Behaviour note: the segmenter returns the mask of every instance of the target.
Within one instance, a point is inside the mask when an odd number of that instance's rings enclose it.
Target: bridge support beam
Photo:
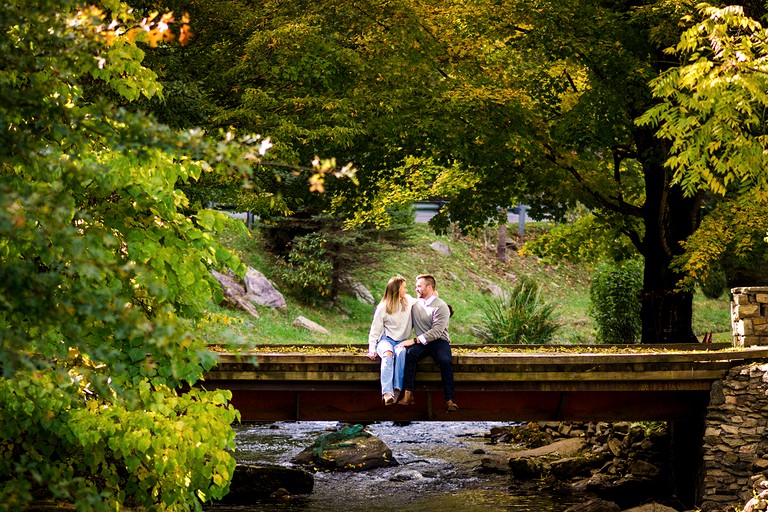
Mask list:
[[[461,409],[453,413],[446,413],[442,392],[433,387],[420,387],[415,390],[416,405],[408,406],[382,406],[378,389],[374,386],[367,389],[335,389],[331,386],[318,386],[314,389],[291,390],[285,389],[235,389],[229,386],[233,394],[232,403],[240,412],[243,421],[398,421],[592,421],[596,418],[605,421],[651,421],[686,420],[701,416],[708,400],[709,391],[553,391],[507,390],[497,391],[468,389],[457,386],[456,397]]]

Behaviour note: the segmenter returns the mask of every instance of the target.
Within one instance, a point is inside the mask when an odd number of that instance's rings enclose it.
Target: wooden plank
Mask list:
[[[724,370],[702,370],[698,371],[655,371],[633,372],[503,372],[485,373],[453,373],[456,381],[508,382],[523,381],[610,381],[614,382],[629,381],[657,381],[714,380],[723,378]],[[211,371],[206,374],[206,380],[243,380],[250,381],[269,380],[302,382],[303,381],[379,381],[379,372],[294,371],[276,371],[272,372],[246,371],[237,372]],[[417,373],[417,380],[440,380],[440,373]]]
[[[714,351],[725,350],[733,348],[733,344],[729,342],[708,344],[698,343],[646,344],[579,344],[557,345],[509,344],[457,343],[452,343],[453,348],[463,350],[471,350],[486,347],[506,351],[554,350],[572,351],[577,350],[592,350],[596,352],[614,350],[629,349],[653,351],[671,350],[684,352],[699,351]],[[308,352],[319,349],[324,349],[363,353],[367,351],[368,343],[328,343],[316,344],[272,343],[254,345],[252,352],[265,352],[284,353],[289,350],[295,351],[303,349]],[[225,350],[218,353],[227,353]]]
[[[722,351],[701,351],[685,353],[663,352],[615,354],[585,353],[572,354],[556,353],[499,353],[487,354],[481,353],[454,355],[455,364],[505,364],[514,363],[537,364],[590,364],[645,363],[715,361],[739,361],[768,359],[768,347],[751,347],[746,349]],[[312,354],[247,352],[238,355],[229,353],[218,353],[217,357],[220,363],[247,364],[279,363],[284,364],[323,364],[378,364],[378,361],[371,361],[363,354]]]
[[[637,372],[656,370],[675,371],[697,371],[703,369],[713,370],[717,369],[726,370],[734,366],[734,361],[695,361],[674,363],[666,362],[640,362],[629,363],[619,362],[611,364],[592,364],[588,360],[581,364],[557,364],[553,362],[547,364],[523,362],[507,362],[499,360],[492,364],[468,364],[463,362],[455,363],[453,367],[455,373],[483,373],[529,371],[586,372],[614,371]],[[248,372],[267,373],[280,371],[313,372],[333,371],[338,372],[379,372],[379,364],[321,363],[311,362],[303,363],[271,362],[256,365],[233,363],[219,363],[213,371]],[[418,368],[430,371],[437,371],[437,366],[430,358],[419,361]]]
[[[712,382],[722,378],[730,368],[747,362],[768,360],[768,346],[741,350],[663,352],[608,354],[580,353],[529,353],[459,354],[454,357],[455,393],[462,407],[458,414],[447,416],[443,410],[439,368],[428,358],[419,362],[416,378],[417,405],[413,407],[394,406],[385,409],[380,402],[379,361],[370,361],[361,353],[331,354],[280,353],[239,355],[219,354],[219,365],[199,384],[209,389],[224,388],[232,390],[234,403],[246,420],[323,419],[343,421],[416,420],[445,419],[465,421],[480,420],[646,420],[687,419],[704,413]]]

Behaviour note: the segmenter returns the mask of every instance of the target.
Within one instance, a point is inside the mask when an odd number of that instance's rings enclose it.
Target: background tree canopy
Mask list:
[[[228,0],[207,2],[166,0],[165,6],[190,11],[196,36],[188,47],[155,53],[152,62],[168,83],[184,83],[210,126],[232,126],[272,136],[279,156],[295,163],[321,154],[356,163],[360,185],[330,183],[328,196],[311,199],[289,191],[283,212],[298,217],[324,212],[342,216],[348,226],[370,223],[380,227],[388,224],[387,206],[433,197],[450,200],[432,224],[442,231],[453,221],[464,228],[479,227],[498,215],[498,208],[523,201],[532,206],[531,214],[547,214],[558,220],[577,203],[587,207],[612,237],[626,240],[645,261],[642,298],[643,342],[696,342],[691,326],[692,290],[680,285],[685,269],[673,263],[685,253],[684,243],[720,198],[702,194],[698,186],[683,188],[668,165],[675,147],[655,126],[634,121],[660,103],[649,82],[683,63],[687,57],[666,52],[701,15],[690,3],[667,0],[593,2],[589,0],[476,2],[345,2],[268,1],[246,7]],[[184,120],[175,115],[190,98],[180,94],[156,109],[162,119]],[[763,15],[761,4],[750,6],[752,16]]]

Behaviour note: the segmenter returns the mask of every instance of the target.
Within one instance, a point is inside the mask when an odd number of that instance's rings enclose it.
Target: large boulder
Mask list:
[[[376,304],[376,300],[371,292],[361,283],[349,275],[343,275],[340,279],[340,284],[345,288],[349,290],[359,302],[372,306]]]
[[[554,472],[555,476],[567,477],[586,472],[590,468],[594,467],[594,462],[589,458],[577,458],[576,455],[585,447],[585,441],[581,438],[565,438],[538,447],[515,451],[510,458],[508,464],[514,477],[521,480],[538,479],[553,472],[553,460],[555,465]]]
[[[239,279],[235,278],[230,275],[221,273],[215,270],[211,270],[212,275],[217,279],[221,287],[223,295],[223,302],[225,306],[235,309],[240,309],[248,313],[254,317],[259,318],[257,309],[248,297],[245,287],[240,283]]]
[[[361,471],[376,468],[397,465],[390,448],[380,439],[363,430],[361,424],[344,428],[336,432],[327,433],[320,435],[313,445],[305,449],[294,457],[291,462],[312,467],[316,470],[345,471]]]
[[[316,332],[322,334],[329,334],[328,330],[320,325],[302,316],[298,316],[293,320],[292,325],[295,327],[302,328],[308,330],[312,332]]]
[[[482,457],[480,465],[474,468],[476,472],[483,474],[508,474],[512,471],[509,464],[509,460],[501,456],[491,456]]]
[[[563,481],[572,479],[573,477],[582,476],[587,477],[591,475],[591,471],[600,467],[604,461],[600,457],[584,455],[576,457],[567,457],[550,462],[550,474]]]
[[[249,504],[255,501],[277,495],[282,495],[286,493],[291,495],[308,494],[312,492],[314,484],[314,478],[312,474],[303,469],[279,466],[260,465],[238,464],[234,472],[229,493],[220,501],[230,504]]]
[[[270,281],[259,271],[248,266],[244,281],[245,289],[250,300],[259,305],[276,308],[286,308],[286,302],[282,294],[276,290]]]
[[[495,298],[499,298],[508,299],[508,293],[498,284],[490,280],[485,279],[481,279],[481,291],[483,294],[490,295]]]
[[[631,475],[615,479],[606,477],[598,473],[594,475],[588,480],[576,483],[571,487],[577,491],[583,491],[614,502],[620,505],[621,509],[637,506],[645,501],[658,499],[660,501],[671,495],[671,491],[668,482],[662,482],[652,479],[636,477]]]
[[[567,438],[558,440],[539,447],[521,450],[512,453],[513,458],[541,457],[546,456],[552,457],[556,456],[563,457],[572,457],[579,453],[586,445],[585,440],[581,438]]]
[[[543,478],[549,471],[549,465],[545,460],[535,457],[522,457],[518,458],[513,458],[509,459],[508,464],[514,478],[521,480],[530,480]]]

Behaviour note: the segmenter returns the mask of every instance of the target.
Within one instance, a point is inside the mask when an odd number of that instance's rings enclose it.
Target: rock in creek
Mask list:
[[[220,502],[230,504],[248,504],[257,500],[279,495],[287,495],[310,494],[314,486],[314,478],[312,474],[302,469],[278,466],[237,464],[230,487],[230,491]]]
[[[618,505],[612,502],[600,499],[594,499],[583,503],[575,505],[569,508],[566,512],[622,512]]]
[[[512,471],[509,466],[509,459],[504,457],[496,456],[489,456],[482,458],[479,466],[475,468],[475,471],[482,474],[508,474]]]
[[[397,465],[390,448],[380,439],[363,430],[362,424],[346,427],[336,432],[332,432],[319,436],[315,443],[301,452],[292,459],[293,463],[309,466],[316,470],[337,471],[362,471],[375,468]]]
[[[622,512],[677,512],[675,508],[670,507],[657,503],[649,503],[641,506],[630,508]]]
[[[643,426],[624,422],[615,423],[553,424],[531,422],[521,426],[508,426],[492,429],[490,434],[491,444],[511,443],[525,448],[513,452],[507,463],[510,471],[517,480],[551,480],[557,485],[564,484],[574,492],[588,494],[624,509],[641,504],[649,499],[664,502],[673,496],[669,464],[667,456],[669,439],[665,428],[651,424]],[[477,472],[500,473],[502,469],[498,460],[484,458]],[[605,505],[598,501],[592,504],[599,510]]]

